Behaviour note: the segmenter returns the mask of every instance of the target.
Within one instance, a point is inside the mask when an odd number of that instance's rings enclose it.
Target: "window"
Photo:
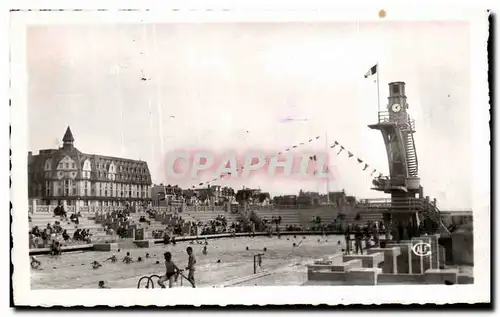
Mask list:
[[[392,88],[393,94],[399,94],[400,92],[399,87],[398,85],[394,85]]]
[[[72,163],[72,168],[75,168],[75,163]]]
[[[65,163],[65,168],[68,168],[69,166],[69,164],[67,163]]]

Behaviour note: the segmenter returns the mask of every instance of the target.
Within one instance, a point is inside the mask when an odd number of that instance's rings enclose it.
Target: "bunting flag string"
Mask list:
[[[342,146],[341,145],[339,152],[338,150],[337,155],[339,155],[345,148]]]
[[[355,156],[355,155],[352,151],[348,150],[342,145],[338,141],[334,141],[334,143],[330,145],[330,148],[334,148],[338,146],[340,147],[336,155],[340,155],[345,149],[349,158],[355,157],[358,164],[365,164],[361,171],[365,171],[371,166],[360,158]],[[320,140],[320,136],[317,136],[308,140],[308,142],[302,142],[297,145],[292,146],[287,148],[283,151],[278,152],[277,155],[281,155],[287,152],[293,151],[295,149],[299,148],[307,143],[311,143],[316,140]],[[214,179],[210,181],[199,183],[199,186],[208,185],[212,182],[222,179],[226,176],[232,173],[225,173]],[[312,161],[316,161],[318,156],[314,155],[308,158]],[[377,172],[375,168],[371,171],[370,176],[374,176]],[[245,167],[241,166],[237,171],[243,171]],[[378,177],[382,177],[384,175],[378,171]],[[265,161],[268,162],[268,159]],[[194,184],[193,187],[194,189]]]
[[[231,173],[230,172],[222,174],[221,173],[220,177],[217,177],[209,181],[199,183],[200,188],[201,186],[208,185],[213,182],[217,181],[224,178],[224,177],[229,175],[230,177]],[[305,141],[298,144],[300,145],[295,145],[284,150],[284,152],[288,152],[299,147],[305,145]],[[317,136],[314,138],[309,139],[308,143],[311,143],[315,140],[319,140],[321,136]],[[317,159],[316,155],[310,157],[310,160],[316,161]],[[239,171],[243,171],[245,167],[241,166],[242,167],[238,168]],[[279,155],[283,154],[283,151],[281,151],[276,154]],[[193,185],[192,188],[195,188],[195,185]],[[267,163],[267,158],[266,161]]]
[[[338,146],[339,145],[340,147],[339,152],[338,150],[337,155],[340,155],[346,148],[337,141],[333,141],[335,142],[331,145],[330,144],[330,148],[334,148]],[[358,157],[356,157],[357,162],[359,164],[365,163],[364,164],[363,171],[366,171],[370,165],[364,162],[365,161]],[[347,152],[348,158],[350,158],[355,157],[355,155],[352,151],[348,150],[345,152]],[[372,176],[378,171],[375,169],[373,169],[372,173],[369,175]],[[381,173],[380,172],[378,177],[382,177],[383,174]]]

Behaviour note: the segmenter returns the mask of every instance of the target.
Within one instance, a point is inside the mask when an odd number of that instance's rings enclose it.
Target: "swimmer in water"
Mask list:
[[[127,263],[125,264],[130,264],[130,263],[134,262],[131,257],[129,252],[128,251],[126,255],[123,259],[122,262]]]
[[[169,282],[169,288],[173,288],[174,276],[176,281],[180,271],[180,270],[175,264],[172,260],[172,255],[169,251],[164,253],[165,262],[166,274],[161,277],[158,281],[158,285],[159,284],[161,288],[166,288],[164,282],[168,280]]]
[[[208,245],[208,242],[206,237],[205,240],[205,245]]]
[[[207,249],[206,245],[205,245],[202,252],[204,255],[207,255]]]
[[[110,258],[106,259],[105,262],[107,261],[111,261],[113,263],[117,262],[118,259],[117,258],[115,254],[113,254]]]
[[[97,269],[102,266],[99,262],[95,261],[93,261],[92,264],[93,269]]]
[[[105,282],[101,280],[101,281],[98,282],[98,288],[101,289],[109,289],[110,287],[109,288],[106,284],[105,286]]]
[[[151,258],[150,257],[149,253],[146,253],[145,258],[147,259]]]
[[[34,269],[38,269],[38,268],[41,264],[41,262],[36,259],[35,256],[31,256],[31,267]]]
[[[142,262],[142,258],[140,257],[138,257],[137,262]]]

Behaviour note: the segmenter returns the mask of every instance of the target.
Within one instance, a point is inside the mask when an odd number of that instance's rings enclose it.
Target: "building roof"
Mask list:
[[[71,143],[74,142],[74,138],[72,133],[70,127],[68,126],[63,138],[63,142],[67,143]]]
[[[143,161],[100,155],[82,153],[72,145],[70,146],[64,146],[58,149],[49,149],[41,150],[38,155],[33,155],[30,159],[28,172],[32,181],[44,181],[47,177],[45,173],[45,165],[48,160],[51,164],[52,174],[48,178],[51,179],[57,177],[57,172],[56,168],[61,160],[66,157],[71,158],[75,164],[76,178],[79,179],[83,176],[82,170],[87,159],[90,163],[91,172],[90,175],[90,181],[110,181],[107,177],[112,163],[115,167],[116,175],[114,182],[121,183],[151,185],[151,177],[147,163]],[[74,142],[72,133],[69,127],[68,127],[64,136],[63,140],[66,144]]]

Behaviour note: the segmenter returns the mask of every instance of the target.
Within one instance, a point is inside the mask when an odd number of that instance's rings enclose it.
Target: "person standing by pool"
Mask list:
[[[351,244],[351,224],[348,224],[348,225],[345,232],[346,252],[347,256],[348,255],[350,254]]]
[[[359,251],[362,255],[363,253],[362,241],[363,237],[363,232],[362,232],[360,227],[358,226],[356,226],[355,233],[354,232],[355,244],[355,251],[357,255]]]
[[[192,247],[187,247],[186,251],[189,257],[188,258],[188,264],[186,268],[187,271],[188,269],[188,279],[191,283],[194,289],[195,287],[195,281],[194,276],[196,260],[194,255]]]
[[[164,253],[165,262],[166,274],[161,277],[158,281],[158,285],[159,284],[161,288],[166,288],[164,282],[168,280],[169,282],[169,288],[173,287],[174,280],[174,276],[176,281],[177,277],[177,276],[180,272],[180,270],[175,264],[172,260],[172,255],[169,251]]]

